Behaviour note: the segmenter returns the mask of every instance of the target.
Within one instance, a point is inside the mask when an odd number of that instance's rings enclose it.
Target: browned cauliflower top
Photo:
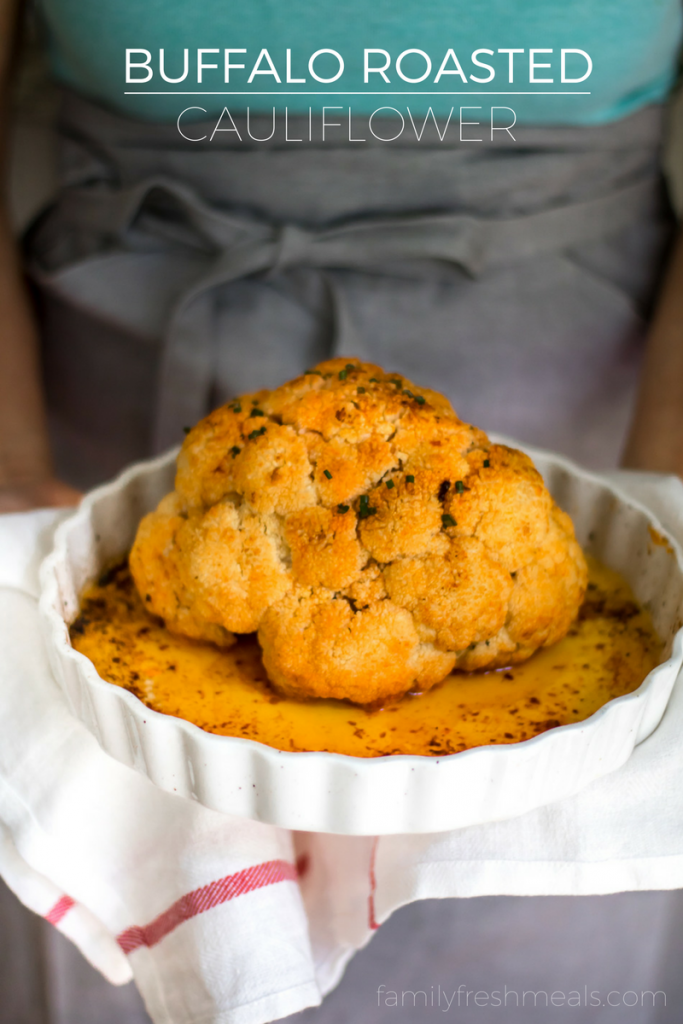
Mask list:
[[[569,518],[554,503],[531,460],[520,451],[491,443],[482,431],[461,421],[443,396],[359,360],[330,359],[276,390],[244,395],[211,413],[188,433],[178,458],[175,490],[140,525],[130,560],[136,584],[149,609],[163,618],[171,631],[228,646],[236,634],[257,631],[269,677],[278,689],[292,695],[343,698],[366,704],[433,686],[455,667],[469,670],[498,667],[520,661],[564,636],[576,615],[586,588],[586,566]]]

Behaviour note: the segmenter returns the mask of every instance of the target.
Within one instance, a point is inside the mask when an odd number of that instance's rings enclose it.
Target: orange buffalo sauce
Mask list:
[[[646,611],[636,605],[628,585],[616,573],[589,559],[590,585],[580,617],[566,638],[514,668],[478,673],[455,673],[426,694],[411,694],[380,709],[365,709],[340,700],[300,701],[281,697],[269,686],[255,637],[245,637],[229,650],[171,635],[159,620],[147,612],[137,594],[126,565],[116,567],[83,594],[80,617],[71,626],[72,645],[91,660],[102,678],[129,690],[152,709],[185,719],[212,733],[249,738],[286,751],[323,750],[364,757],[394,754],[444,755],[480,745],[513,743],[557,726],[587,718],[610,699],[635,690],[658,661],[661,645]]]

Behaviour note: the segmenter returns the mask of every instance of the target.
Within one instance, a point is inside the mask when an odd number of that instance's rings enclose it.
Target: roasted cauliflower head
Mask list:
[[[334,359],[275,389],[242,396],[210,414],[188,433],[178,458],[175,489],[141,522],[129,561],[136,585],[149,610],[164,619],[169,630],[228,647],[235,635],[257,631],[268,676],[278,691],[302,697],[343,698],[365,704],[432,687],[455,668],[470,670],[511,665],[564,637],[578,611],[586,586],[586,566],[570,520],[555,504],[529,458],[520,451],[491,443],[482,431],[460,420],[443,396],[357,360]]]

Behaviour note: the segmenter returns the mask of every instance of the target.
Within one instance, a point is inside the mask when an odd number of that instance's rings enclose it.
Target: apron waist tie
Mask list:
[[[338,226],[312,229],[292,224],[274,224],[254,216],[227,211],[207,204],[191,189],[170,179],[155,176],[124,190],[101,186],[66,189],[34,232],[35,274],[44,281],[58,277],[64,263],[56,272],[48,269],[64,239],[77,237],[87,254],[70,263],[69,274],[81,276],[84,295],[97,260],[108,252],[182,249],[202,256],[204,270],[178,298],[166,327],[154,440],[155,451],[176,443],[183,425],[195,423],[207,410],[213,371],[212,293],[219,286],[255,275],[274,275],[295,267],[351,270],[400,275],[411,270],[410,264],[426,261],[453,265],[474,278],[486,270],[560,250],[614,233],[656,210],[659,197],[651,177],[601,197],[508,219],[490,219],[455,213],[353,219]],[[341,354],[361,354],[349,311],[332,275],[324,274],[331,292],[335,326],[335,351]]]

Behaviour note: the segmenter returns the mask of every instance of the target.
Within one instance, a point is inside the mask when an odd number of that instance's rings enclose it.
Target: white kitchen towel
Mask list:
[[[519,818],[437,835],[364,838],[295,833],[219,814],[157,789],[149,781],[106,755],[83,725],[72,716],[50,672],[42,646],[36,608],[37,568],[62,513],[40,512],[0,517],[0,873],[22,901],[66,933],[111,982],[124,983],[134,976],[155,1024],[262,1024],[315,1004],[337,983],[349,959],[398,906],[420,898],[488,895],[592,894],[627,890],[683,887],[683,681],[679,679],[662,724],[621,769],[573,797]],[[644,503],[683,541],[683,484],[674,477],[619,473],[619,484]]]

